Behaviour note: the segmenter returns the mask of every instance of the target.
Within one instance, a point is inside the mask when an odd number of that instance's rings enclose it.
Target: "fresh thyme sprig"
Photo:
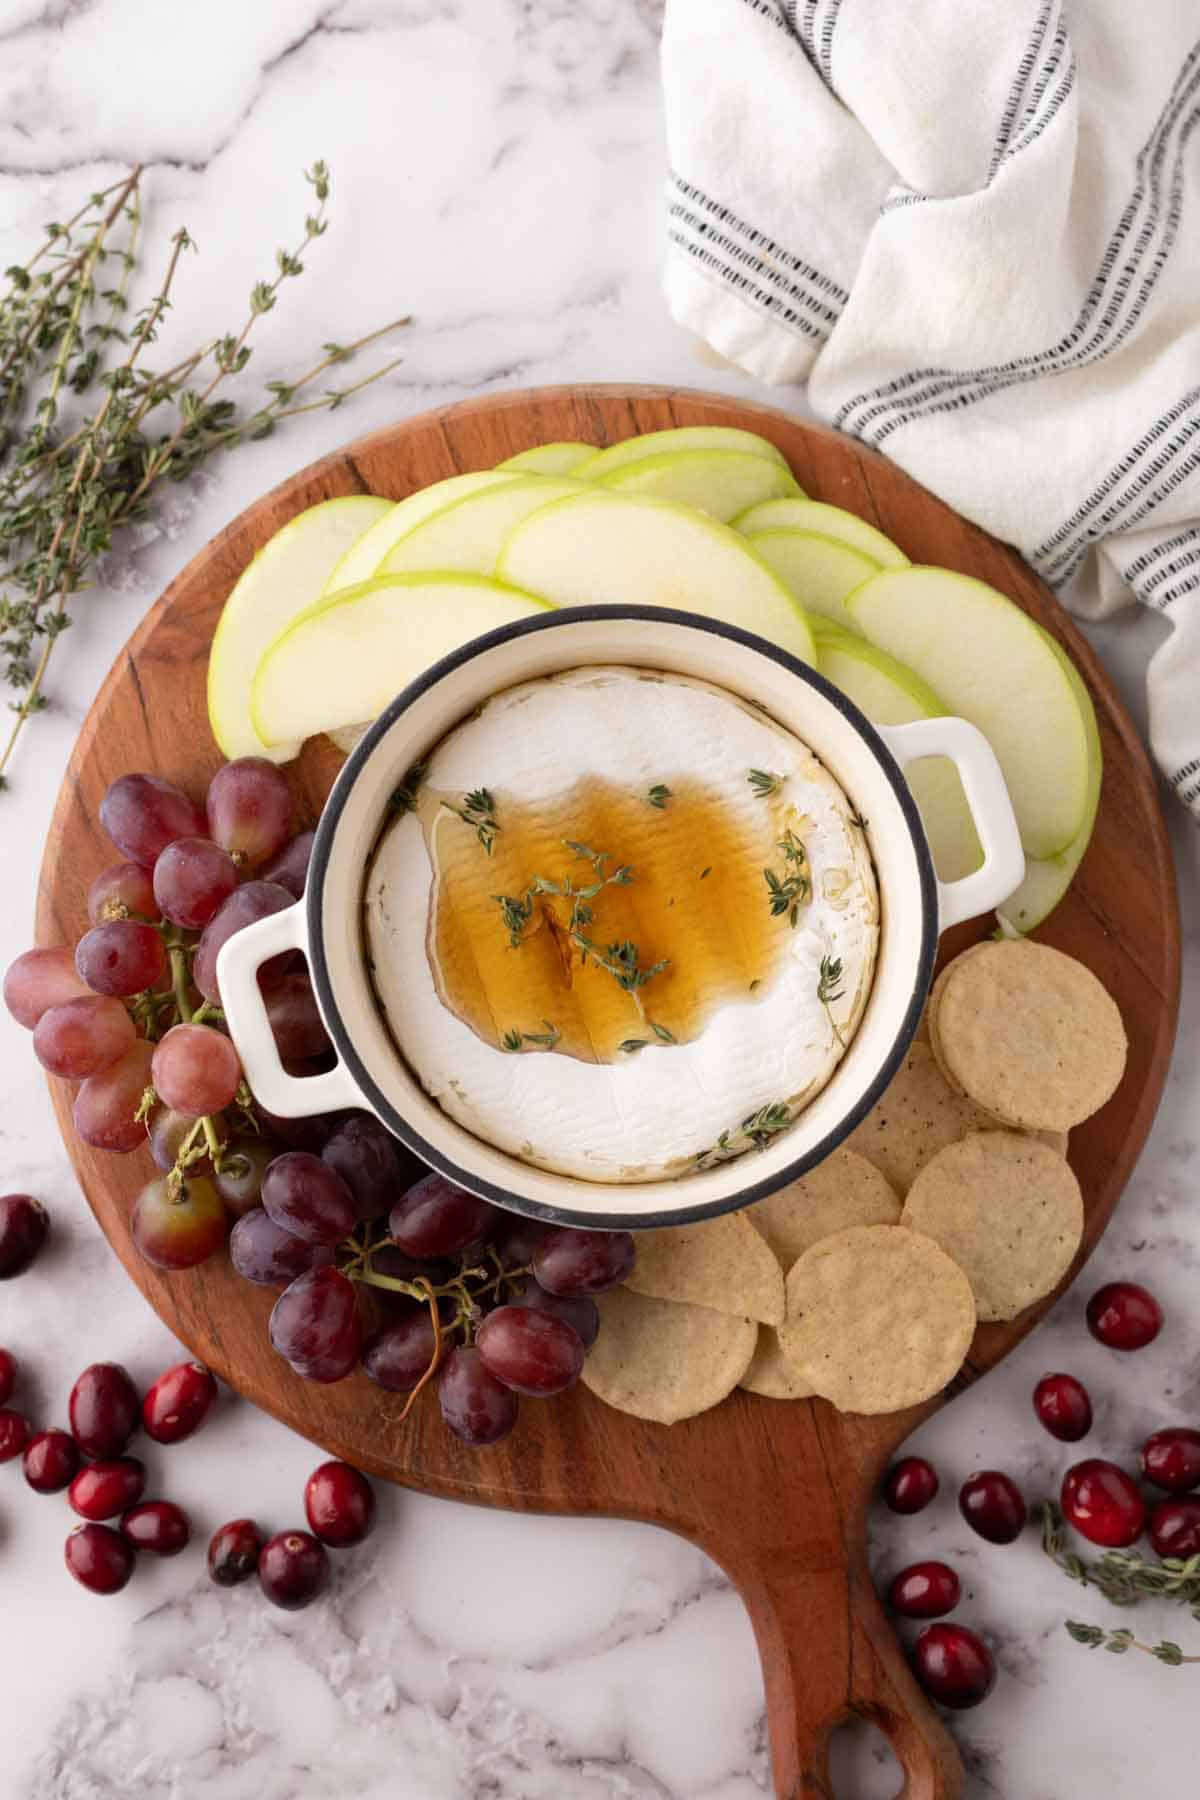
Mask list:
[[[590,959],[611,974],[622,989],[633,993],[670,965],[667,957],[646,968],[641,966],[638,945],[628,940],[601,945],[585,931],[596,919],[591,901],[607,887],[628,885],[634,878],[631,865],[621,865],[607,875],[603,866],[613,860],[611,853],[599,852],[576,840],[563,840],[564,846],[580,859],[591,863],[596,879],[587,884],[576,884],[568,877],[558,880],[535,875],[522,896],[492,895],[492,899],[498,904],[511,947],[518,948],[532,917],[536,897],[554,896],[571,900],[571,909],[565,932],[579,950],[584,964]]]
[[[1128,1628],[1106,1630],[1100,1627],[1068,1619],[1064,1627],[1075,1642],[1089,1648],[1101,1648],[1113,1654],[1123,1654],[1132,1649],[1147,1653],[1165,1665],[1174,1667],[1200,1662],[1200,1656],[1184,1654],[1180,1646],[1169,1640],[1161,1640],[1155,1644],[1148,1644],[1136,1638]]]
[[[533,1033],[512,1029],[503,1034],[501,1041],[502,1048],[509,1052],[519,1052],[525,1044],[550,1050],[559,1042],[562,1034],[547,1018],[541,1022],[547,1027],[544,1033]]]
[[[721,1133],[715,1145],[697,1155],[694,1160],[694,1167],[698,1170],[709,1169],[742,1154],[750,1147],[763,1151],[770,1140],[791,1123],[791,1108],[785,1102],[772,1102],[765,1105],[741,1121],[738,1127]]]
[[[473,830],[487,855],[492,855],[495,839],[501,829],[497,818],[494,798],[488,789],[481,788],[465,794],[461,808],[453,806],[449,801],[442,803]]]
[[[769,868],[764,868],[763,873],[769,896],[769,910],[772,917],[787,915],[792,928],[796,928],[801,904],[810,897],[812,891],[806,851],[803,843],[789,828],[777,842],[777,847],[783,856],[785,866],[782,876]]]
[[[1068,1549],[1061,1511],[1051,1502],[1042,1508],[1042,1549],[1071,1580],[1094,1588],[1114,1605],[1131,1607],[1146,1598],[1164,1599],[1188,1608],[1193,1618],[1200,1620],[1200,1553],[1186,1559],[1167,1558],[1152,1563],[1132,1549],[1110,1549],[1091,1564]]]
[[[646,803],[656,809],[665,810],[668,801],[672,796],[672,790],[666,784],[658,783],[649,788],[645,796]]]
[[[673,1033],[653,1019],[647,1018],[646,1023],[659,1041],[667,1045],[675,1045],[678,1041]],[[648,1046],[651,1040],[644,1038],[631,1038],[622,1041],[617,1047],[620,1052],[628,1054],[634,1053]]]
[[[247,411],[217,391],[244,371],[252,353],[248,340],[259,319],[274,308],[282,283],[303,273],[302,252],[327,230],[328,167],[319,161],[305,174],[317,201],[295,249],[277,251],[274,277],[254,284],[241,328],[212,338],[166,369],[151,370],[143,360],[169,309],[184,253],[196,247],[185,228],[174,232],[159,289],[145,307],[129,317],[129,289],[138,264],[142,167],[91,197],[67,222],[47,225],[43,243],[25,263],[9,267],[0,296],[0,650],[8,683],[18,691],[11,734],[0,752],[0,784],[26,720],[48,704],[43,685],[54,644],[71,623],[69,600],[91,582],[96,559],[111,547],[115,534],[147,513],[163,482],[184,480],[215,452],[269,434],[286,418],[338,404],[397,365],[393,360],[359,382],[340,388],[314,388],[329,370],[408,320],[400,319],[350,344],[327,343],[313,366],[289,381],[268,381],[258,405]]]
[[[832,1029],[839,1042],[844,1046],[845,1039],[833,1016],[832,1005],[843,997],[842,981],[843,975],[843,964],[840,958],[823,957],[820,964],[817,991],[818,1001],[824,1008]]]
[[[428,768],[424,762],[418,762],[410,767],[399,784],[389,797],[388,808],[393,815],[404,815],[417,810],[419,789],[427,778]]]
[[[747,773],[747,781],[757,797],[766,798],[776,793],[786,778],[779,774],[758,769],[750,769]]]

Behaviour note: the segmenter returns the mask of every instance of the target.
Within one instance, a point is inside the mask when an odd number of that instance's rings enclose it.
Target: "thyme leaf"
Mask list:
[[[818,1001],[823,1006],[833,1031],[839,1042],[844,1046],[845,1039],[832,1014],[832,1005],[843,997],[844,991],[841,985],[843,974],[843,964],[840,958],[823,957],[820,963],[817,990]]]
[[[796,928],[801,904],[811,896],[812,889],[806,850],[802,840],[789,828],[776,844],[784,859],[784,869],[782,875],[769,868],[764,868],[763,873],[768,892],[769,911],[772,917],[787,915],[792,928]]]
[[[474,831],[486,854],[490,856],[493,850],[495,839],[501,828],[495,815],[496,811],[494,797],[485,787],[466,793],[461,809],[447,802],[442,803]]]
[[[747,781],[757,797],[766,798],[777,792],[786,778],[779,774],[759,769],[750,769],[747,773]]]
[[[645,796],[646,803],[656,809],[665,810],[668,801],[672,796],[672,790],[666,785],[659,783],[650,787]]]
[[[514,1028],[504,1033],[501,1039],[501,1046],[506,1052],[517,1053],[527,1044],[548,1050],[552,1050],[560,1040],[562,1034],[549,1019],[543,1019],[542,1023],[547,1027],[545,1033],[525,1032]]]

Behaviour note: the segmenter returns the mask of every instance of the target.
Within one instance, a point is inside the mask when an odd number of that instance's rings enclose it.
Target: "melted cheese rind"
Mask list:
[[[694,1042],[648,1047],[629,1059],[601,1065],[554,1053],[507,1053],[486,1043],[446,1008],[437,990],[425,943],[433,873],[420,822],[413,814],[402,817],[386,832],[371,866],[366,885],[366,935],[378,995],[396,1043],[428,1094],[456,1122],[502,1150],[550,1171],[597,1181],[638,1182],[687,1172],[724,1132],[730,1132],[764,1105],[784,1101],[796,1112],[824,1086],[841,1057],[852,1035],[868,998],[878,939],[878,901],[870,854],[843,790],[801,741],[753,708],[707,683],[613,667],[579,670],[505,691],[451,733],[430,757],[429,786],[464,791],[482,785],[549,805],[591,774],[641,790],[682,773],[705,783],[736,810],[762,808],[745,778],[752,767],[786,776],[783,818],[805,842],[814,890],[770,977],[751,997],[719,1006]],[[822,958],[841,959],[841,996],[828,1013],[816,997]]]

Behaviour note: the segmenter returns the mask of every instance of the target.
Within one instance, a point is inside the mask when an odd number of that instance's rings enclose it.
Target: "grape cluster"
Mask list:
[[[272,1345],[298,1375],[323,1384],[344,1379],[360,1364],[374,1384],[414,1399],[434,1378],[445,1424],[469,1445],[493,1443],[514,1427],[519,1397],[551,1397],[576,1382],[600,1324],[593,1296],[626,1279],[634,1259],[629,1233],[540,1226],[494,1207],[420,1164],[369,1113],[353,1112],[296,1120],[276,1118],[252,1100],[225,1025],[215,967],[220,946],[243,927],[292,905],[304,891],[314,832],[292,833],[291,793],[282,772],[261,758],[244,758],[221,767],[200,806],[172,783],[149,773],[124,774],[107,789],[99,820],[122,857],[93,880],[88,897],[90,928],[76,945],[31,949],[9,967],[3,989],[8,1010],[32,1033],[35,1053],[49,1073],[77,1082],[74,1125],[88,1145],[123,1155],[147,1147],[157,1171],[138,1194],[131,1217],[132,1238],[143,1257],[166,1272],[194,1267],[227,1244],[233,1267],[253,1283],[281,1289],[268,1326]],[[302,958],[285,952],[262,965],[259,982],[281,1059],[296,1074],[331,1066],[329,1041]],[[13,1226],[13,1259],[38,1221]],[[112,1482],[135,1482],[129,1470],[116,1470]]]

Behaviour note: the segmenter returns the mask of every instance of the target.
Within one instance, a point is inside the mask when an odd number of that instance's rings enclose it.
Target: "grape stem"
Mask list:
[[[168,953],[171,967],[173,992],[176,1007],[181,1021],[187,1023],[195,1022],[188,993],[188,982],[189,972],[187,952],[182,945],[173,943],[168,945]]]
[[[437,1298],[429,1282],[423,1282],[426,1291],[425,1300],[429,1311],[434,1341],[430,1360],[420,1379],[410,1394],[399,1416],[398,1424],[404,1424],[412,1411],[420,1394],[435,1374],[441,1360],[442,1334]]]

